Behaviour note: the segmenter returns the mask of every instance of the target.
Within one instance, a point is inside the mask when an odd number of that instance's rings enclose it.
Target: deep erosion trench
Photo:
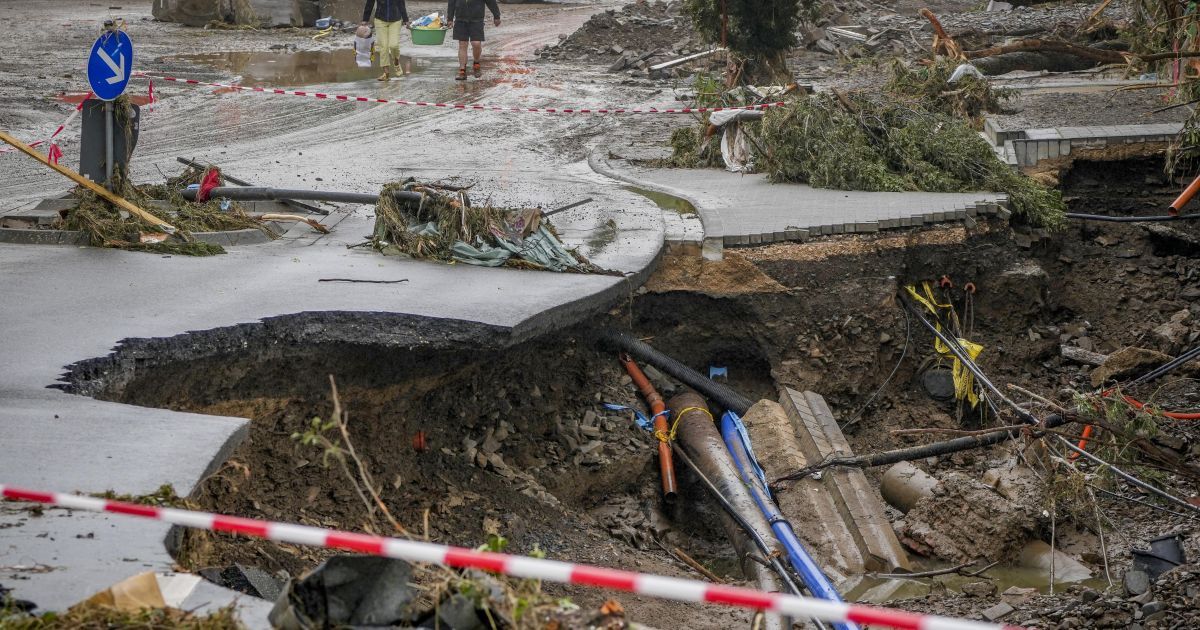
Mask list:
[[[776,398],[778,385],[825,395],[857,454],[935,441],[946,435],[892,435],[897,429],[956,429],[995,425],[995,419],[929,396],[922,376],[938,366],[928,333],[907,322],[894,297],[904,284],[947,277],[956,287],[944,293],[971,316],[971,338],[986,347],[979,363],[999,382],[1016,382],[1066,402],[1069,392],[1090,389],[1089,368],[1061,358],[1058,346],[1068,342],[1105,354],[1135,343],[1178,352],[1148,338],[1149,330],[1182,310],[1195,315],[1200,263],[1178,251],[1179,242],[1136,225],[1077,226],[1047,238],[1015,234],[1005,225],[981,225],[827,240],[732,251],[718,264],[671,258],[634,300],[573,329],[507,347],[494,343],[391,344],[355,342],[354,335],[281,342],[264,327],[239,329],[237,343],[219,340],[217,331],[164,341],[189,352],[155,353],[144,343],[129,343],[112,358],[76,366],[69,389],[131,404],[251,418],[250,436],[190,498],[206,510],[355,530],[368,523],[367,511],[345,474],[319,450],[294,438],[332,411],[329,376],[336,377],[352,440],[390,510],[409,531],[442,542],[475,547],[492,532],[506,536],[517,553],[540,549],[552,557],[696,578],[665,550],[677,546],[728,580],[742,579],[714,504],[686,471],[680,470],[683,499],[672,509],[660,504],[654,438],[635,426],[627,413],[606,410],[602,401],[643,407],[612,351],[596,342],[607,327],[629,328],[652,345],[704,373],[711,366],[727,368],[729,384],[750,398]],[[191,569],[240,563],[295,575],[319,563],[324,552],[212,534],[189,534],[177,552],[180,563]],[[621,597],[632,619],[658,627],[722,628],[749,622],[746,613]],[[932,472],[977,474],[1009,451],[992,448],[919,463]],[[1111,533],[1116,545],[1132,545],[1162,529],[1157,517],[1134,511],[1129,531]],[[550,585],[583,605],[596,605],[606,594]],[[1191,427],[1163,427],[1188,449]],[[1047,523],[1034,514],[1028,537],[1048,535]],[[1180,390],[1172,403],[1195,405],[1194,395]],[[968,299],[961,288],[970,281],[978,290]],[[666,398],[676,388],[659,379]],[[121,359],[135,347],[141,360]],[[1130,324],[1131,310],[1146,323]],[[1118,501],[1105,509],[1129,510]]]

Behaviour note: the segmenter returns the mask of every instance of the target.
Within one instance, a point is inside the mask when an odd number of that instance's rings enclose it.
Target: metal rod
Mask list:
[[[669,427],[665,412],[667,408],[662,398],[637,364],[628,354],[622,353],[620,360],[637,388],[646,401],[651,411],[656,435],[667,435]],[[668,503],[674,503],[678,496],[675,472],[669,440],[658,439],[658,447],[661,481],[664,501]]]
[[[378,201],[378,194],[334,191],[323,191],[288,189],[280,189],[268,187],[222,187],[213,188],[209,193],[209,197],[220,197],[235,200],[276,200],[297,199],[354,203],[373,205]],[[423,196],[421,193],[406,191],[394,191],[393,195],[398,202],[419,203]],[[189,188],[180,192],[186,200],[194,200],[197,191]]]
[[[106,175],[105,186],[108,191],[113,192],[114,154],[113,105],[111,101],[106,101],[104,106],[105,126],[105,148],[106,154],[105,165]]]
[[[329,211],[310,204],[288,199],[280,199],[281,202],[291,207],[322,215],[328,215]],[[221,175],[227,181],[240,186],[254,186],[250,182],[234,177],[222,171]],[[181,157],[176,157],[178,162],[187,166],[199,169],[206,169],[206,165]]]
[[[592,202],[593,198],[588,198],[563,206],[562,206],[543,213],[542,217],[546,217]]]

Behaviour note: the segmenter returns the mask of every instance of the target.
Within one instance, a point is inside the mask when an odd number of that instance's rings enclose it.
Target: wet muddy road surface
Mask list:
[[[590,196],[598,201],[555,218],[565,238],[607,267],[621,268],[620,254],[607,251],[609,222],[625,210],[653,208],[649,201],[591,173],[585,155],[610,131],[628,135],[627,125],[668,125],[663,116],[648,118],[498,112],[328,100],[173,83],[159,79],[152,82],[156,103],[146,108],[132,170],[134,181],[151,182],[179,171],[176,156],[219,164],[227,173],[263,186],[375,192],[385,183],[409,177],[472,184],[475,199],[499,205],[556,207]],[[674,101],[670,91],[645,85],[621,86],[593,66],[536,62],[533,50],[568,33],[613,1],[502,6],[502,26],[488,28],[481,78],[455,82],[456,48],[449,39],[443,46],[413,46],[406,33],[401,44],[406,75],[386,83],[375,81],[376,71],[354,65],[351,32],[313,40],[316,29],[229,30],[192,28],[152,21],[149,1],[124,2],[121,9],[16,0],[0,6],[0,19],[24,25],[0,42],[0,126],[27,140],[45,137],[66,118],[79,94],[87,91],[85,57],[103,19],[112,15],[124,18],[135,47],[135,71],[204,81],[435,103],[486,104],[521,108],[664,104]],[[0,209],[20,208],[66,190],[69,182],[30,160],[4,153]],[[67,165],[78,164],[78,128],[65,131],[61,144]],[[55,54],[25,54],[46,48],[38,23],[52,25],[58,34]],[[135,77],[127,93],[146,97],[151,82]],[[419,15],[443,8],[440,3],[414,2],[409,12]],[[372,209],[350,206],[338,212],[371,214]],[[347,243],[362,237],[346,234]]]

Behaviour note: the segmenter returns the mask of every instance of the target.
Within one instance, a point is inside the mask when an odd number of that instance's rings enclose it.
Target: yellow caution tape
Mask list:
[[[966,399],[974,408],[978,403],[978,396],[975,391],[973,375],[949,348],[939,339],[935,338],[934,347],[939,356],[952,361],[952,376],[955,387],[956,398],[960,400]],[[941,332],[939,309],[952,309],[951,303],[942,304],[936,300],[929,282],[925,281],[922,286],[924,294],[919,293],[915,286],[911,285],[905,287],[910,296],[924,306],[937,318],[934,323],[936,328]],[[983,345],[958,337],[957,342],[966,352],[972,361],[976,360],[984,349]]]
[[[710,412],[706,409],[698,407],[687,407],[676,414],[675,420],[670,427],[669,432],[657,431],[654,432],[655,437],[664,442],[675,441],[678,427],[680,421],[685,414],[692,411],[696,411],[701,412],[708,416],[710,420],[715,423],[715,420]]]

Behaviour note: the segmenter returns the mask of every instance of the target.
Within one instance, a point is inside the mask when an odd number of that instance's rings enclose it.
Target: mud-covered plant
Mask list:
[[[791,82],[792,76],[787,66],[786,53],[798,43],[796,35],[805,8],[815,4],[809,0],[685,0],[685,6],[698,32],[705,41],[718,46],[724,40],[737,66],[741,68],[741,79],[750,84],[783,83]],[[731,77],[730,85],[734,84],[738,77]]]
[[[559,617],[578,609],[569,599],[552,597],[543,591],[541,579],[518,579],[483,571],[469,570],[431,587],[430,592],[436,602],[453,593],[467,597],[487,619],[491,628],[510,628],[536,630],[553,627],[563,627]],[[478,551],[494,553],[505,553],[510,543],[504,536],[494,532],[489,534],[486,542],[478,547]],[[535,545],[528,555],[540,559],[545,557],[545,553]]]
[[[351,484],[367,511],[369,531],[380,531],[378,519],[381,514],[395,533],[408,538],[412,537],[392,514],[382,499],[378,487],[364,462],[355,448],[349,434],[349,415],[342,407],[334,377],[330,374],[331,395],[333,407],[330,419],[324,421],[319,417],[313,417],[305,431],[292,433],[291,438],[301,446],[318,449],[322,452],[322,464],[327,467],[334,461]]]
[[[79,186],[72,193],[78,202],[55,227],[62,229],[83,231],[90,245],[166,254],[205,256],[225,253],[223,247],[189,238],[192,232],[228,231],[248,229],[257,229],[275,237],[263,224],[246,214],[241,206],[235,202],[223,203],[217,200],[195,203],[185,200],[179,192],[188,185],[199,183],[207,170],[189,167],[178,176],[170,178],[163,184],[135,185],[119,170],[113,174],[113,189],[119,195],[170,223],[176,228],[181,238],[173,238],[157,242],[141,242],[143,233],[161,233],[159,228],[116,207],[95,193]],[[170,208],[153,207],[152,203],[166,201]]]
[[[883,91],[915,107],[971,120],[976,129],[980,127],[982,114],[999,112],[1003,102],[1014,97],[1016,93],[1013,89],[992,87],[989,81],[967,73],[952,84],[947,83],[960,63],[939,56],[931,65],[911,67],[896,59],[891,66],[891,75]]]
[[[38,615],[25,613],[3,600],[0,591],[0,627],[4,630],[108,630],[116,628],[127,630],[244,630],[242,625],[232,607],[223,608],[206,615],[201,615],[173,608],[147,608],[130,611],[102,605],[78,605],[63,613],[50,612]]]

